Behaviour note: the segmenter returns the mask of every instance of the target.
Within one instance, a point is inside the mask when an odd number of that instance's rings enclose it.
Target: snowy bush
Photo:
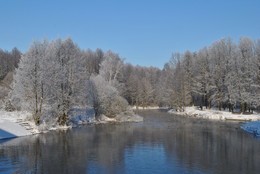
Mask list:
[[[103,114],[109,117],[115,117],[116,115],[121,113],[127,111],[128,107],[128,104],[126,100],[120,96],[116,88],[115,88],[108,83],[102,76],[98,75],[99,76],[91,77],[88,83],[88,95],[89,102],[93,107],[94,108],[96,117],[97,117]]]

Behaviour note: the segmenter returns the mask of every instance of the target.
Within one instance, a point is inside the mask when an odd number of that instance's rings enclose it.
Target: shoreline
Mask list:
[[[173,109],[169,110],[168,113],[184,116],[197,118],[208,119],[216,120],[229,121],[259,121],[260,119],[260,114],[258,113],[251,114],[249,115],[237,114],[231,113],[227,111],[222,111],[214,110],[210,109],[200,110],[195,107],[186,107],[184,112],[178,112]]]
[[[117,123],[130,122],[142,122],[144,118],[140,116],[135,114],[131,116],[121,114],[114,118],[110,118],[103,115],[97,120],[92,116],[94,115],[88,115],[88,114],[83,116],[81,115],[75,116],[68,121],[68,125],[63,126],[55,125],[51,125],[49,128],[44,121],[40,126],[35,126],[34,122],[29,119],[31,115],[29,112],[21,111],[8,112],[6,111],[0,110],[0,140],[7,139],[15,138],[25,136],[38,134],[45,133],[55,130],[65,130],[82,126],[82,125],[95,124]]]

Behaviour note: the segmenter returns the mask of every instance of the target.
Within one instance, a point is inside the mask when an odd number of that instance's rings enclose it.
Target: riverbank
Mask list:
[[[30,115],[28,112],[18,112],[16,111],[12,112],[8,112],[0,110],[0,139],[12,138],[17,137],[29,135],[32,135],[39,132],[34,125],[34,123],[33,123],[27,119]]]
[[[86,124],[103,124],[111,122],[140,122],[144,120],[141,116],[134,114],[130,116],[129,115],[121,114],[114,118],[110,118],[103,115],[96,120],[93,113],[93,109],[73,109],[70,113],[70,118],[66,126],[60,126],[56,124],[52,124],[44,122],[38,126],[35,125],[29,112],[19,111],[9,112],[0,110],[0,139],[12,138],[17,137],[36,134],[43,133],[53,130],[70,129],[68,128],[77,127]]]
[[[255,113],[247,115],[241,114],[236,114],[226,111],[220,111],[216,110],[208,109],[201,110],[195,107],[186,107],[184,111],[185,112],[178,112],[173,109],[172,109],[167,112],[175,114],[180,115],[191,117],[203,118],[206,119],[223,120],[242,121],[256,121],[260,120],[260,115],[259,113]]]
[[[135,110],[156,110],[161,108],[158,106],[149,106],[145,107],[139,106],[132,106],[132,109]]]

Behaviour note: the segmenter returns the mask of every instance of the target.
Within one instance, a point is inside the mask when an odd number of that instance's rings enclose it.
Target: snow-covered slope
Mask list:
[[[7,120],[0,120],[0,139],[9,138],[11,138],[21,136],[32,135],[32,133],[24,128],[24,127],[21,126],[17,123],[12,122]]]
[[[30,117],[30,113],[28,112],[19,111],[9,112],[1,110],[0,111],[0,139],[17,137],[21,136],[30,135],[37,133],[39,133],[39,132],[34,123],[28,119]]]

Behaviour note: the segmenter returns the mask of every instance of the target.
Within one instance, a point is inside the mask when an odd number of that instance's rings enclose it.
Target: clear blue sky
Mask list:
[[[208,46],[213,42],[223,37],[231,36],[236,41],[242,36],[247,36],[253,39],[258,39],[260,35],[260,0],[161,0],[116,0],[87,0],[83,1],[77,0],[10,0],[6,1],[1,1],[0,10],[0,49],[10,50],[15,46],[23,52],[27,50],[33,40],[46,38],[50,39],[54,39],[58,37],[65,38],[69,36],[83,49],[92,48],[90,49],[102,48],[104,51],[110,49],[126,59],[126,61],[136,65],[163,67],[164,63],[168,61],[172,52],[183,52],[186,50],[196,51],[204,46]]]

